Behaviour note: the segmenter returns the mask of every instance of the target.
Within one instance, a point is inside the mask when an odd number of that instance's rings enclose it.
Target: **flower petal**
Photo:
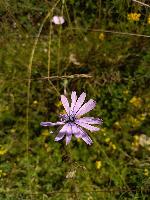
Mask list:
[[[72,135],[66,135],[66,144],[67,146],[70,142],[72,137]]]
[[[79,97],[75,105],[74,109],[74,113],[76,113],[80,108],[84,102],[86,95],[87,94],[83,92]]]
[[[75,136],[77,138],[81,138],[82,134],[82,133],[79,127],[75,124],[73,124],[72,127],[72,132]]]
[[[57,136],[55,137],[55,141],[59,141],[60,140],[64,137],[65,133],[66,132],[59,132]]]
[[[73,111],[77,100],[77,96],[75,91],[73,91],[71,95],[71,100],[72,100],[71,104],[71,108],[70,109],[72,113]]]
[[[82,128],[79,128],[81,133],[81,138],[89,145],[91,145],[93,143],[91,139],[85,131],[84,132]]]
[[[75,136],[77,138],[82,138],[86,143],[90,145],[92,142],[91,138],[88,136],[86,132],[84,132],[82,128],[75,124],[73,124],[72,127],[72,132]]]
[[[67,112],[68,115],[70,111],[70,109],[68,99],[63,95],[61,95],[61,101],[64,107],[66,112]]]
[[[75,123],[81,126],[86,129],[90,130],[92,132],[101,130],[99,128],[92,126],[86,123],[82,122],[78,120],[76,120]]]
[[[66,145],[69,144],[70,140],[71,142],[72,132],[72,125],[68,123],[67,125],[66,136]]]
[[[85,117],[78,119],[79,122],[83,122],[87,124],[102,124],[103,123],[102,119],[91,117]]]
[[[89,145],[91,145],[93,142],[89,136],[85,133],[86,134],[83,134],[81,138]]]
[[[63,24],[65,21],[63,17],[61,16],[55,16],[52,18],[52,22],[55,24],[60,25],[58,24]]]
[[[55,141],[58,141],[62,139],[66,133],[68,128],[68,124],[65,124],[61,129],[59,132],[60,133],[56,136]]]
[[[41,122],[40,125],[43,126],[51,126],[64,125],[64,122],[58,122],[54,123],[50,122]]]
[[[90,111],[96,106],[96,102],[92,99],[91,99],[81,107],[76,114],[76,116],[80,116]]]

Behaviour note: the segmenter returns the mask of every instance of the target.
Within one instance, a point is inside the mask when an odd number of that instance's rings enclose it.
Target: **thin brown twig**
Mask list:
[[[86,31],[97,32],[101,32],[108,33],[117,34],[130,36],[134,36],[141,37],[150,38],[150,35],[140,34],[132,33],[128,32],[124,32],[109,30],[99,29],[95,29],[89,28],[85,30],[88,30]],[[34,36],[29,35],[24,37],[29,38],[36,38],[37,36],[32,35]],[[40,38],[46,38],[50,36],[47,35],[40,35]],[[78,30],[83,28],[79,28],[77,27],[75,28],[71,28],[71,30]],[[20,39],[22,39],[21,36],[17,35],[14,35],[20,37]],[[3,37],[2,34],[0,37]],[[12,38],[12,34],[10,34],[11,36]],[[7,36],[6,34],[5,36]],[[69,28],[68,29],[69,31]]]
[[[150,8],[150,5],[149,5],[137,0],[131,0],[134,2],[138,3],[143,6],[145,6]]]
[[[30,81],[28,80],[32,81],[36,80],[34,81],[39,80],[50,80],[48,79],[55,80],[60,80],[67,79],[82,78],[92,78],[93,76],[89,74],[72,74],[74,75],[69,75],[59,76],[55,75],[57,76],[45,77],[34,78],[26,79],[20,79],[12,78],[11,81]],[[4,81],[2,80],[0,80],[0,83]]]
[[[134,189],[118,188],[111,188],[113,189],[109,188],[111,189],[100,189],[90,190],[74,191],[51,191],[43,194],[46,194],[44,195],[58,194],[73,193],[96,193],[103,192],[107,193],[116,192],[141,192],[148,194],[150,193],[150,189],[141,189],[137,188],[136,190],[136,188]],[[27,192],[22,192],[22,194],[29,195],[41,195],[44,193],[40,192],[31,193]],[[0,193],[6,192],[7,193],[16,192],[15,190],[11,190],[7,191],[7,190],[5,191],[0,191]]]
[[[145,37],[150,38],[150,35],[139,34],[126,32],[122,32],[110,30],[95,29],[87,29],[88,31],[97,32],[102,32],[116,34],[125,35],[130,36]],[[72,29],[77,29],[77,30],[82,28],[74,28]]]

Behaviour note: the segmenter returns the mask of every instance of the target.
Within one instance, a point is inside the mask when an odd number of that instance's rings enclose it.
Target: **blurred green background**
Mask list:
[[[0,2],[0,121],[0,199],[24,199],[41,200],[52,199],[69,200],[78,199],[93,200],[102,199],[106,200],[123,199],[147,199],[150,186],[150,94],[149,86],[150,82],[150,8],[131,0],[81,0],[62,0],[57,1],[51,0],[38,1],[32,0],[5,0]],[[44,128],[40,126],[40,121],[57,121],[59,115],[63,110],[60,100],[60,94],[66,94],[69,99],[72,91],[76,91],[79,96],[83,91],[87,93],[87,100],[93,98],[97,103],[97,107],[88,115],[102,118],[104,122],[99,132],[88,133],[94,142],[92,146],[85,145],[84,141],[73,138],[67,147],[65,141],[53,142],[56,135],[56,128]],[[64,16],[65,21],[64,25],[56,25],[50,21],[54,15]],[[149,4],[149,0],[141,0],[141,2]],[[55,131],[52,135],[50,131]]]

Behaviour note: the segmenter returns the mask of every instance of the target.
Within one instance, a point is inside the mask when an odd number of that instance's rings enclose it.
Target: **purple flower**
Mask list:
[[[67,114],[60,114],[60,121],[56,122],[57,123],[47,122],[41,122],[40,125],[43,126],[52,126],[63,125],[55,139],[55,141],[59,141],[60,140],[66,135],[66,146],[71,140],[71,138],[73,134],[74,134],[76,138],[81,138],[89,145],[93,144],[91,139],[83,129],[83,128],[87,129],[92,132],[97,131],[99,131],[99,128],[91,125],[96,124],[102,124],[102,119],[91,117],[84,117],[80,118],[81,116],[90,111],[96,106],[96,102],[92,99],[90,99],[87,103],[83,104],[85,100],[86,95],[87,94],[83,92],[79,97],[78,99],[75,91],[73,91],[71,95],[71,101],[72,99],[71,106],[69,106],[69,104],[68,99],[63,95],[61,95],[61,101],[65,109],[66,113]]]
[[[63,17],[64,16],[53,16],[52,21],[54,24],[59,25],[64,23],[65,21]]]

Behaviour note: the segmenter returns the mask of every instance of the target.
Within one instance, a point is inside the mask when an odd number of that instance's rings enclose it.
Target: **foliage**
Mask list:
[[[148,199],[148,194],[150,175],[149,159],[150,143],[149,123],[150,117],[150,93],[149,89],[150,81],[150,56],[149,37],[137,37],[138,34],[149,35],[150,31],[148,8],[126,0],[89,1],[60,0],[55,7],[56,1],[13,1],[3,1],[0,6],[0,20],[2,32],[0,42],[1,46],[0,55],[0,84],[0,139],[0,155],[1,159],[0,168],[0,199],[84,199]],[[54,135],[48,132],[57,130],[52,128],[48,129],[40,127],[40,121],[56,121],[63,108],[60,103],[60,94],[66,93],[68,97],[74,89],[79,94],[84,90],[87,94],[87,98],[94,98],[97,103],[96,109],[91,112],[93,116],[100,116],[104,121],[101,131],[90,134],[94,142],[93,146],[88,146],[82,141],[74,138],[67,147],[63,140],[59,143],[54,142]],[[62,26],[51,24],[50,20],[53,15],[63,15],[66,22]],[[45,17],[49,11],[49,17],[43,26],[37,45],[34,42]],[[112,32],[104,32],[107,30],[128,33],[133,33],[137,35],[123,34]],[[36,47],[31,67],[31,51]],[[85,74],[85,77],[78,76],[74,74]],[[47,78],[50,72],[50,79]]]

